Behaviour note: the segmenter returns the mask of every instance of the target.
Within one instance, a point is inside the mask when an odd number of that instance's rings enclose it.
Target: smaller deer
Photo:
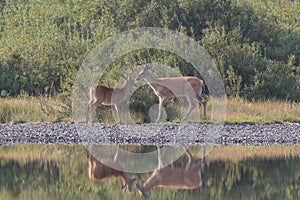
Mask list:
[[[104,105],[114,105],[115,109],[117,113],[117,121],[119,124],[120,120],[119,105],[125,100],[129,93],[131,89],[135,84],[131,77],[130,76],[131,73],[127,75],[127,77],[123,76],[122,76],[125,80],[124,84],[120,87],[108,87],[100,84],[90,87],[90,101],[88,105],[86,119],[86,123],[89,121],[89,117],[91,109],[96,107],[101,104]]]
[[[184,169],[178,167],[168,166],[166,167],[162,165],[161,154],[158,146],[158,167],[147,180],[143,185],[136,184],[136,186],[139,191],[141,200],[145,200],[149,199],[149,194],[150,190],[154,187],[161,187],[170,188],[185,189],[187,190],[196,188],[202,186],[201,170],[204,164],[204,159],[198,163],[194,163],[193,157],[187,149],[186,154],[188,158],[188,161]]]
[[[121,188],[125,191],[127,191],[127,189],[130,193],[132,185],[135,180],[135,178],[132,179],[127,173],[118,170],[107,166],[102,163],[94,157],[93,157],[88,151],[86,156],[88,161],[89,167],[89,178],[91,179],[100,181],[106,178],[111,178],[115,177],[115,178],[119,177],[122,179],[123,183],[122,187]],[[112,165],[114,165],[120,169],[121,166],[116,166],[118,164],[116,163],[112,163]],[[116,153],[115,160],[117,155]]]

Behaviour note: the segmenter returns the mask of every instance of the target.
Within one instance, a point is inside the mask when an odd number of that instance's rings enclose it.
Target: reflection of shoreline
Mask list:
[[[211,149],[206,157],[206,161],[221,160],[235,162],[247,159],[252,157],[265,158],[273,158],[300,157],[300,146],[295,145],[293,146],[212,146]],[[67,149],[67,151],[72,151],[67,154],[71,154],[75,152],[85,152],[86,150],[83,145],[56,144],[55,145],[35,144],[11,144],[11,142],[9,146],[0,146],[0,159],[7,159],[20,160],[24,161],[27,160],[40,159],[45,153],[48,159],[52,159],[57,160],[63,159],[64,155],[58,153],[59,149]],[[134,152],[146,151],[143,149],[149,149],[145,152],[153,151],[157,147],[153,146],[129,145],[122,145],[122,149],[127,151],[128,150]],[[201,146],[193,145],[189,148],[192,153],[197,152]]]
[[[300,159],[300,146],[214,146],[214,147],[206,158],[207,161],[214,161],[218,160],[236,162],[242,161],[248,159],[250,159],[254,157],[262,159],[266,159],[277,158],[279,159],[289,157],[299,157]]]
[[[202,187],[191,190],[180,190],[166,188],[162,189],[153,189],[151,192],[151,199],[174,199],[174,195],[178,199],[212,199],[220,199],[224,200],[241,199],[269,199],[265,196],[279,197],[273,199],[286,199],[287,191],[291,193],[291,199],[300,199],[299,189],[300,159],[300,146],[262,146],[248,147],[230,146],[226,147],[216,146],[211,151],[206,157],[206,163],[203,169],[202,178],[203,182]],[[49,145],[19,144],[8,147],[0,147],[0,169],[1,173],[0,186],[0,199],[9,199],[13,195],[15,199],[61,199],[124,199],[124,192],[120,189],[121,183],[120,179],[107,179],[100,183],[90,180],[88,176],[86,157],[86,149],[81,145]],[[131,146],[122,146],[123,150],[143,152],[150,147],[145,147],[129,145]],[[134,174],[138,183],[142,183],[152,174],[148,173],[142,174]],[[196,159],[200,159],[199,146],[191,146],[189,149],[191,153]],[[138,197],[137,189],[133,186],[131,194],[125,193],[125,195],[130,195],[130,199],[136,200]],[[179,167],[188,162],[185,156],[174,163],[174,167]],[[272,190],[266,190],[266,186],[272,188]],[[153,146],[151,151],[155,149]]]

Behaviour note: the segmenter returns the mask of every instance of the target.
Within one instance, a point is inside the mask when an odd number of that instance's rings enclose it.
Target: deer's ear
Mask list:
[[[145,64],[144,61],[141,61],[137,62],[137,65],[141,65]]]
[[[148,62],[145,60],[141,60],[143,61],[140,61],[136,64],[139,65],[147,65]]]
[[[127,74],[127,77],[130,78],[133,73],[132,69],[131,72],[130,70]]]
[[[126,76],[122,75],[120,76],[126,80],[127,79]]]

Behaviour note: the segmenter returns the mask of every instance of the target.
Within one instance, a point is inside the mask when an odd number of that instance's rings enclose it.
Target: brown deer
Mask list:
[[[122,171],[118,170],[122,166],[118,165],[115,161],[112,161],[112,166],[116,166],[116,167],[117,169],[115,169],[105,165],[98,160],[92,155],[91,155],[88,151],[86,156],[88,161],[89,167],[89,171],[88,169],[89,174],[89,178],[95,180],[100,181],[106,178],[121,178],[123,182],[122,188],[125,192],[127,189],[130,193],[131,189],[131,187],[132,185],[135,180],[135,178],[130,178],[130,176],[126,173]],[[115,158],[116,160],[116,156],[117,156],[116,154]]]
[[[181,119],[184,121],[195,107],[196,106],[194,100],[203,105],[204,109],[204,119],[206,119],[206,101],[201,97],[203,85],[203,81],[196,77],[190,76],[178,77],[160,78],[156,78],[151,75],[149,71],[151,67],[149,63],[138,63],[138,65],[145,65],[140,73],[135,80],[140,80],[144,79],[150,86],[159,99],[159,109],[157,118],[156,123],[160,120],[162,109],[166,104],[170,98],[184,96],[188,101],[190,106],[188,111],[186,115]]]
[[[115,109],[117,113],[117,121],[119,124],[120,120],[119,105],[125,100],[129,93],[133,85],[135,85],[134,81],[131,78],[129,74],[127,77],[123,76],[125,80],[124,84],[120,87],[108,87],[100,84],[90,87],[90,101],[88,105],[86,119],[86,123],[88,122],[91,109],[96,107],[101,104],[104,105],[114,105]]]
[[[186,154],[188,158],[188,161],[185,167],[186,168],[182,168],[170,166],[166,166],[166,167],[162,165],[161,154],[158,147],[158,167],[147,180],[143,185],[136,184],[136,186],[139,191],[140,195],[140,199],[145,200],[149,198],[149,194],[150,190],[154,187],[174,188],[181,189],[186,189],[186,190],[198,188],[198,187],[202,186],[201,170],[204,164],[204,158],[201,162],[195,163],[192,156],[188,150],[186,150]]]

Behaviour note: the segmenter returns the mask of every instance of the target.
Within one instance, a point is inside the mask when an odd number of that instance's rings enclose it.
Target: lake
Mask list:
[[[156,146],[127,145],[119,146],[92,146],[53,144],[49,145],[41,144],[17,144],[10,146],[0,146],[0,199],[106,199],[140,199],[140,196],[151,199],[231,199],[300,199],[300,146],[190,146],[186,152],[183,147],[162,147],[158,150]]]

